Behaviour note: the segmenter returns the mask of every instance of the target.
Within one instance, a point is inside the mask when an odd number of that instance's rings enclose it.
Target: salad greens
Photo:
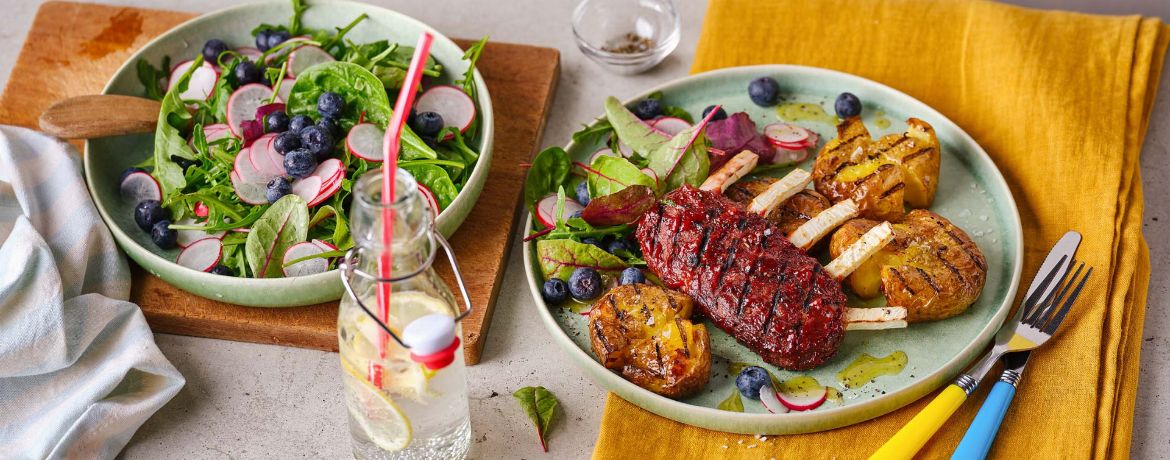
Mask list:
[[[155,177],[158,181],[164,197],[169,196],[175,191],[184,188],[186,183],[182,168],[171,159],[172,155],[187,159],[194,159],[194,155],[181,131],[193,119],[179,95],[187,89],[192,72],[202,63],[202,57],[197,57],[194,64],[189,67],[172,90],[166,93],[162,101],[155,137],[153,161]]]
[[[557,412],[558,401],[554,395],[542,386],[533,387],[529,386],[517,390],[512,394],[534,425],[543,451],[548,452],[546,439],[551,423]]]
[[[306,240],[309,217],[307,203],[296,195],[289,194],[284,196],[270,206],[252,226],[246,238],[245,253],[249,268],[258,277],[282,277],[281,262],[285,251],[293,245]]]
[[[588,186],[591,192],[596,194],[600,197],[612,194],[632,185],[643,185],[653,188],[657,186],[655,180],[643,172],[635,165],[626,159],[607,155],[603,155],[594,160],[590,167],[581,167],[586,171]]]

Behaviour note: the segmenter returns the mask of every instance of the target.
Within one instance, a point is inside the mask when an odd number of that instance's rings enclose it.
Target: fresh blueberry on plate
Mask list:
[[[266,197],[270,203],[274,203],[282,197],[292,192],[292,185],[285,177],[276,177],[269,181],[266,187]]]
[[[264,126],[265,132],[272,133],[282,133],[288,130],[290,119],[284,111],[277,111],[267,114],[264,118]]]
[[[282,43],[290,38],[289,32],[281,30],[273,30],[269,32],[266,41],[267,46],[270,49]]]
[[[594,268],[582,267],[574,270],[570,277],[569,283],[569,291],[573,298],[583,301],[592,300],[599,296],[602,292],[602,280],[600,275]]]
[[[763,368],[756,366],[750,366],[743,369],[740,374],[736,377],[736,385],[742,396],[754,400],[758,400],[760,396],[760,389],[765,385],[771,385],[771,379],[769,373]]]
[[[308,150],[317,158],[326,158],[331,154],[334,146],[334,140],[332,134],[325,128],[318,125],[305,126],[300,132],[301,142],[301,147]]]
[[[284,166],[288,174],[297,178],[303,178],[311,175],[318,165],[316,153],[304,148],[291,151],[284,156]]]
[[[208,273],[225,276],[236,276],[235,272],[231,268],[221,264],[216,264]]]
[[[169,219],[170,215],[169,211],[165,208],[161,207],[161,203],[157,200],[144,200],[136,205],[134,211],[134,219],[137,226],[144,231],[149,231],[157,222]]]
[[[620,277],[619,284],[623,285],[634,284],[640,284],[645,283],[646,279],[644,273],[639,269],[634,267],[630,267],[623,270]]]
[[[587,182],[586,181],[582,181],[576,186],[575,190],[576,198],[579,203],[584,206],[587,206],[591,200]]]
[[[750,99],[757,105],[763,107],[768,107],[775,106],[779,101],[779,84],[775,79],[768,77],[761,77],[751,81],[748,90]]]
[[[660,101],[656,99],[651,99],[642,99],[636,103],[632,111],[639,119],[648,120],[656,118],[663,115],[663,109]]]
[[[333,92],[324,92],[318,97],[317,106],[318,113],[323,116],[336,118],[341,116],[345,108],[345,102],[343,98],[340,94]]]
[[[246,84],[259,83],[263,78],[263,72],[256,64],[249,60],[243,59],[235,68],[234,72],[237,84],[241,86]]]
[[[168,220],[160,220],[151,227],[150,235],[153,242],[161,249],[171,249],[175,247],[177,243],[177,231],[169,228],[172,223]]]
[[[564,302],[568,296],[568,286],[564,281],[558,278],[554,278],[546,281],[542,286],[541,292],[543,300],[547,303],[555,305]]]
[[[862,105],[860,99],[854,94],[847,92],[843,92],[835,100],[834,108],[837,116],[843,119],[860,115],[862,110]]]
[[[728,115],[724,109],[720,106],[716,111],[717,106],[712,105],[705,108],[702,113],[702,118],[706,118],[711,111],[715,109],[715,113],[711,118],[711,121],[714,121],[726,119]]]
[[[300,148],[301,146],[300,136],[296,133],[291,131],[286,131],[279,134],[273,141],[273,147],[279,155],[284,155],[293,150]]]
[[[289,131],[299,134],[305,127],[316,124],[315,123],[312,118],[306,115],[295,115],[290,119],[289,126]]]
[[[427,137],[435,137],[444,126],[444,122],[441,115],[435,112],[421,112],[416,115],[414,124],[410,127],[420,136]]]
[[[266,28],[258,31],[255,37],[255,44],[258,49],[263,52],[269,50],[268,41],[271,30]]]
[[[228,50],[226,43],[219,39],[210,39],[205,44],[202,50],[202,54],[205,61],[211,64],[218,64],[218,58],[220,55]]]

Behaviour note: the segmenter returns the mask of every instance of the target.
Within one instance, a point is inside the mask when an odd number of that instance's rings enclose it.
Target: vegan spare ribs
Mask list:
[[[668,194],[639,220],[636,236],[648,266],[667,287],[689,294],[702,312],[718,327],[758,354],[768,363],[790,370],[805,370],[821,365],[835,354],[845,334],[846,297],[839,282],[827,273],[817,261],[792,244],[775,224],[747,210],[718,193],[684,186]]]

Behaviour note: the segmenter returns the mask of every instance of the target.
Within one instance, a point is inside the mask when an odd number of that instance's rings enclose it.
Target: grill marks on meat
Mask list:
[[[826,273],[818,262],[791,244],[775,224],[760,216],[749,213],[739,205],[717,193],[683,187],[667,195],[660,204],[644,215],[638,224],[637,237],[648,265],[668,287],[687,293],[695,300],[701,312],[717,326],[763,357],[765,361],[786,369],[801,370],[818,366],[834,354],[844,336],[843,317],[846,299],[839,283]]]

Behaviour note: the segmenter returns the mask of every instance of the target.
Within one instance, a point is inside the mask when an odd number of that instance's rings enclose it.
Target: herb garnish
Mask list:
[[[518,389],[513,394],[535,427],[539,441],[544,452],[548,452],[546,437],[552,421],[556,413],[558,402],[554,395],[542,386],[533,387],[529,386]]]

